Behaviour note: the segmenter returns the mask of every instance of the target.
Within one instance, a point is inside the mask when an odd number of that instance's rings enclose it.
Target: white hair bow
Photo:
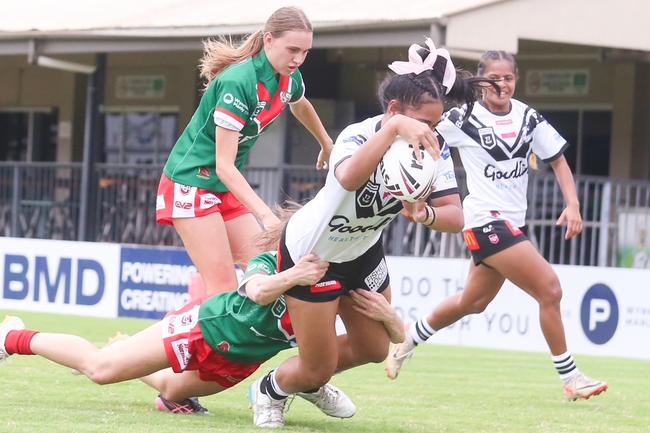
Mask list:
[[[450,58],[449,52],[443,48],[437,50],[431,38],[425,38],[426,48],[414,43],[409,47],[408,54],[409,61],[394,61],[387,67],[399,75],[403,75],[411,73],[418,75],[427,70],[432,70],[435,76],[445,89],[445,94],[449,93],[456,79],[456,70]],[[424,60],[418,52],[421,49],[427,49],[429,53]]]

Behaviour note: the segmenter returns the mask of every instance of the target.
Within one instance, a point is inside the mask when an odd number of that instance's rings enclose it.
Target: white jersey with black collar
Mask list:
[[[380,130],[383,114],[346,127],[338,137],[330,156],[328,173],[325,185],[312,200],[291,217],[286,230],[285,243],[293,261],[297,262],[299,258],[309,253],[314,253],[324,260],[336,263],[351,261],[359,257],[378,241],[384,228],[398,215],[403,205],[385,189],[378,169],[373,173],[365,184],[355,191],[346,191],[335,176],[336,167],[342,162],[350,157],[367,141]],[[434,185],[435,189],[431,197],[440,197],[458,192],[452,161],[448,147],[443,147]]]
[[[452,109],[445,114],[444,118],[437,127],[438,134],[448,146],[457,148],[467,177],[468,194],[463,201],[465,229],[481,226],[495,219],[507,219],[517,227],[524,226],[527,206],[528,156],[532,152],[547,163],[561,156],[568,145],[566,141],[536,110],[517,100],[511,98],[511,110],[507,113],[493,113],[480,104],[475,104],[467,121],[462,121],[466,106]]]

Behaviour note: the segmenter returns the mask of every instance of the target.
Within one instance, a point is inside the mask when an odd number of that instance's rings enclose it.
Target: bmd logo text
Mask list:
[[[612,338],[616,331],[618,325],[619,315],[619,310],[617,300],[613,291],[607,285],[598,283],[592,286],[586,292],[581,304],[581,322],[583,330],[590,341],[596,344],[604,344]]]

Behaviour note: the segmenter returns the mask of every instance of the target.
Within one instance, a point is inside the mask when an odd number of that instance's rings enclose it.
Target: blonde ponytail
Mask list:
[[[233,64],[241,62],[248,58],[257,54],[262,50],[263,46],[262,36],[263,34],[262,30],[258,30],[247,37],[239,46],[235,47],[230,40],[224,38],[214,39],[209,39],[203,42],[204,52],[199,65],[200,75],[206,82],[206,86],[220,73],[227,67]]]

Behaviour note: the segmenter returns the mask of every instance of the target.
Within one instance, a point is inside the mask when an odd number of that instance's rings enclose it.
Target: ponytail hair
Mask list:
[[[278,246],[283,232],[291,216],[297,212],[302,206],[302,205],[292,200],[287,200],[282,205],[276,204],[271,211],[279,218],[280,222],[269,227],[265,227],[264,231],[254,237],[254,246],[260,251],[269,251],[278,249]]]
[[[499,95],[501,90],[494,80],[474,76],[468,71],[457,69],[457,77],[447,96],[446,102],[452,103],[456,105],[467,105],[462,120],[465,121],[469,116],[476,100],[480,99],[484,88],[492,86]]]
[[[206,81],[206,86],[221,72],[227,67],[233,64],[241,62],[246,59],[259,53],[263,47],[263,42],[262,38],[263,34],[263,30],[259,30],[249,35],[239,46],[234,46],[231,40],[222,37],[218,39],[210,39],[203,41],[203,55],[199,63],[200,77]]]
[[[214,78],[230,65],[241,62],[250,57],[257,55],[263,48],[263,35],[268,32],[274,37],[281,37],[286,31],[303,31],[312,32],[312,25],[303,10],[297,7],[282,7],[273,12],[266,22],[264,28],[253,33],[246,37],[241,44],[235,46],[230,38],[209,39],[203,42],[203,55],[199,63],[200,77],[206,81],[206,88]]]

